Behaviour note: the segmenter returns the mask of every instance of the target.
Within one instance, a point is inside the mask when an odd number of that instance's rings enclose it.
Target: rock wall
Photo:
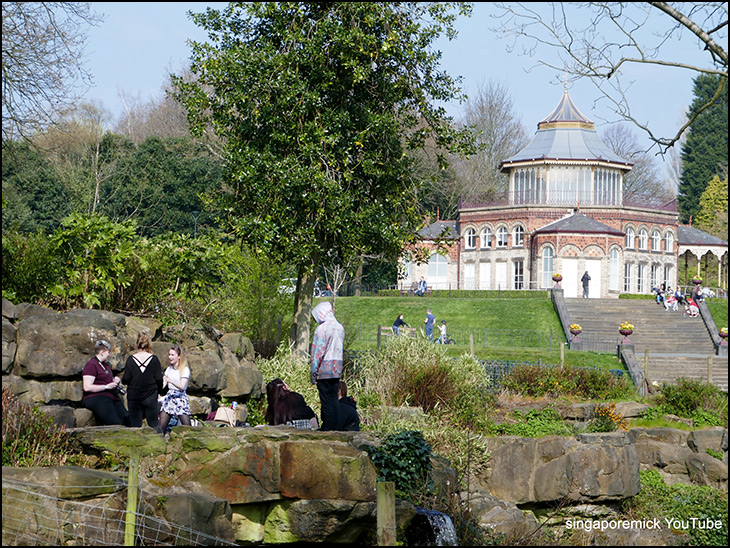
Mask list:
[[[184,348],[192,373],[188,390],[193,415],[208,414],[217,406],[216,400],[221,397],[243,402],[262,396],[263,378],[254,363],[253,347],[250,341],[239,333],[220,334],[214,328],[196,329],[185,326],[163,328],[157,320],[127,316],[99,310],[76,309],[61,313],[39,306],[27,304],[16,305],[3,298],[2,309],[2,386],[7,387],[23,401],[39,405],[54,404],[68,408],[43,409],[57,417],[57,421],[69,427],[94,425],[93,415],[83,407],[81,372],[85,364],[93,355],[94,342],[101,338],[113,344],[109,362],[116,373],[122,369],[126,360],[135,350],[137,334],[144,331],[152,337],[152,351],[159,357],[164,369],[167,363],[167,354],[171,344],[178,343]],[[246,420],[246,407],[239,405],[239,420]]]

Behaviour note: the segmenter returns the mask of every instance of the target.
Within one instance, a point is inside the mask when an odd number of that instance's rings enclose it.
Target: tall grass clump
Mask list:
[[[20,401],[18,397],[10,392],[8,388],[3,388],[2,393],[2,465],[21,467],[83,465],[86,458],[76,448],[73,438],[62,428],[54,424],[52,419],[36,407]]]

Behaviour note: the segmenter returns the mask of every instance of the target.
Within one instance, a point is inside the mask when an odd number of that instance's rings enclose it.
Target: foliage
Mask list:
[[[431,492],[433,488],[433,483],[430,475],[432,448],[425,440],[422,433],[417,431],[402,431],[385,437],[379,447],[368,446],[367,449],[371,459],[378,471],[378,480],[394,482],[396,489],[400,496],[410,499],[415,492]]]
[[[695,98],[689,110],[689,117],[697,114],[700,109],[710,101],[712,106],[700,114],[691,127],[685,143],[682,148],[682,171],[678,191],[678,205],[681,215],[681,222],[687,223],[691,216],[696,218],[700,210],[700,198],[714,176],[727,176],[728,158],[728,94],[727,75],[700,75],[694,81],[694,92]]]
[[[516,393],[532,397],[571,397],[585,399],[595,399],[608,400],[625,398],[635,396],[635,389],[625,376],[617,377],[610,372],[602,369],[544,366],[521,365],[514,368],[504,380],[503,385],[510,390]]]
[[[25,235],[12,231],[3,232],[2,241],[2,288],[4,297],[15,303],[26,302],[32,303],[48,301],[49,289],[60,279],[63,269],[63,263],[55,248],[48,237],[41,233]]]
[[[220,284],[216,288],[217,301],[211,307],[211,314],[221,329],[228,331],[241,331],[254,341],[273,341],[287,337],[292,317],[292,296],[280,290],[281,280],[285,278],[287,273],[286,267],[273,262],[264,254],[257,253],[245,246],[230,246],[228,253],[227,268]]]
[[[727,491],[705,486],[689,485],[680,483],[666,485],[659,472],[654,469],[640,471],[641,489],[640,493],[625,503],[623,508],[629,519],[658,519],[664,524],[664,519],[677,520],[692,524],[690,519],[718,521],[723,525],[719,528],[686,527],[686,531],[689,535],[693,546],[723,546],[727,544],[728,534],[728,495]]]
[[[365,355],[359,362],[352,380],[353,386],[370,400],[391,406],[411,405],[421,407],[425,411],[434,411],[447,414],[457,423],[470,428],[484,423],[488,398],[484,395],[489,382],[483,370],[476,360],[466,355],[456,361],[447,356],[443,345],[436,345],[424,339],[413,339],[399,336],[374,353]]]
[[[121,223],[115,223],[103,216],[93,214],[83,215],[74,213],[62,221],[62,225],[55,233],[52,240],[65,260],[65,271],[62,281],[53,288],[53,293],[69,306],[77,305],[89,308],[96,306],[109,309],[113,308],[112,295],[117,287],[127,287],[132,283],[127,269],[129,262],[135,260],[135,244],[138,240],[136,233],[136,224],[132,221]]]
[[[725,171],[725,176],[722,180],[720,176],[716,175],[710,180],[700,198],[699,203],[699,208],[694,225],[701,230],[725,240],[728,238],[728,182],[727,171]]]
[[[693,419],[695,426],[720,425],[727,425],[728,411],[727,395],[714,385],[696,379],[678,378],[675,384],[664,384],[659,395],[656,399],[663,412],[677,415],[681,417]]]
[[[616,411],[616,403],[610,403],[608,404],[600,404],[596,406],[594,417],[590,422],[588,429],[589,432],[611,432],[620,429],[626,431],[628,430],[628,423],[624,417],[620,413]]]
[[[550,406],[541,410],[530,410],[523,414],[518,410],[513,411],[511,418],[512,422],[507,422],[491,427],[492,432],[497,435],[508,435],[537,438],[552,435],[572,435],[574,432],[569,426],[565,424],[559,412]]]
[[[2,391],[2,466],[20,466],[24,467],[47,466],[82,465],[84,458],[76,448],[74,441],[64,428],[56,426],[51,418],[34,406],[24,403],[6,387]]]
[[[71,193],[58,173],[46,156],[26,143],[3,143],[2,168],[2,193],[3,197],[2,218],[3,233],[10,230],[25,234],[40,232],[48,234],[55,230],[64,216],[71,212]]]
[[[279,262],[296,264],[300,283],[295,301],[298,351],[303,351],[314,276],[320,264],[345,266],[355,257],[370,255],[396,259],[406,242],[414,242],[423,221],[414,198],[424,181],[415,179],[407,149],[420,149],[428,137],[435,138],[440,148],[466,148],[468,132],[453,130],[443,108],[433,106],[433,100],[447,101],[460,95],[454,80],[437,68],[439,55],[428,50],[441,33],[453,34],[454,9],[467,14],[469,7],[443,3],[300,3],[232,3],[224,10],[191,15],[197,25],[208,31],[212,43],[192,43],[192,79],[174,78],[175,95],[186,108],[194,135],[210,130],[224,142],[227,185],[207,200],[224,224],[250,245],[264,250]]]

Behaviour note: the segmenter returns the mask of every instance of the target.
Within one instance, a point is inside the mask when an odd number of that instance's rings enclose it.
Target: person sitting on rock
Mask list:
[[[266,390],[268,403],[265,415],[266,423],[272,426],[286,425],[301,429],[318,429],[318,421],[315,413],[306,403],[302,395],[291,390],[283,380],[276,378],[267,384]]]
[[[121,381],[120,377],[114,375],[107,360],[111,352],[111,344],[105,340],[98,340],[95,344],[95,356],[88,361],[82,370],[83,396],[83,403],[86,408],[92,411],[99,425],[122,425],[129,426],[129,416],[124,404],[119,395],[118,388]]]

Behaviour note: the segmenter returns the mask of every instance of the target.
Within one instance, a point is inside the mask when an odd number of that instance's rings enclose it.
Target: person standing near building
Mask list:
[[[310,379],[312,384],[316,384],[320,397],[322,425],[320,430],[337,430],[340,422],[339,411],[339,385],[343,367],[343,347],[345,334],[343,327],[335,318],[331,303],[326,301],[317,305],[312,311],[312,315],[319,325],[316,329],[312,340]]]
[[[589,292],[589,283],[591,279],[587,269],[581,279],[583,290],[583,298],[588,298]]]
[[[425,325],[425,330],[426,336],[429,341],[433,341],[433,330],[436,318],[429,307],[426,312],[426,317],[424,321]]]

